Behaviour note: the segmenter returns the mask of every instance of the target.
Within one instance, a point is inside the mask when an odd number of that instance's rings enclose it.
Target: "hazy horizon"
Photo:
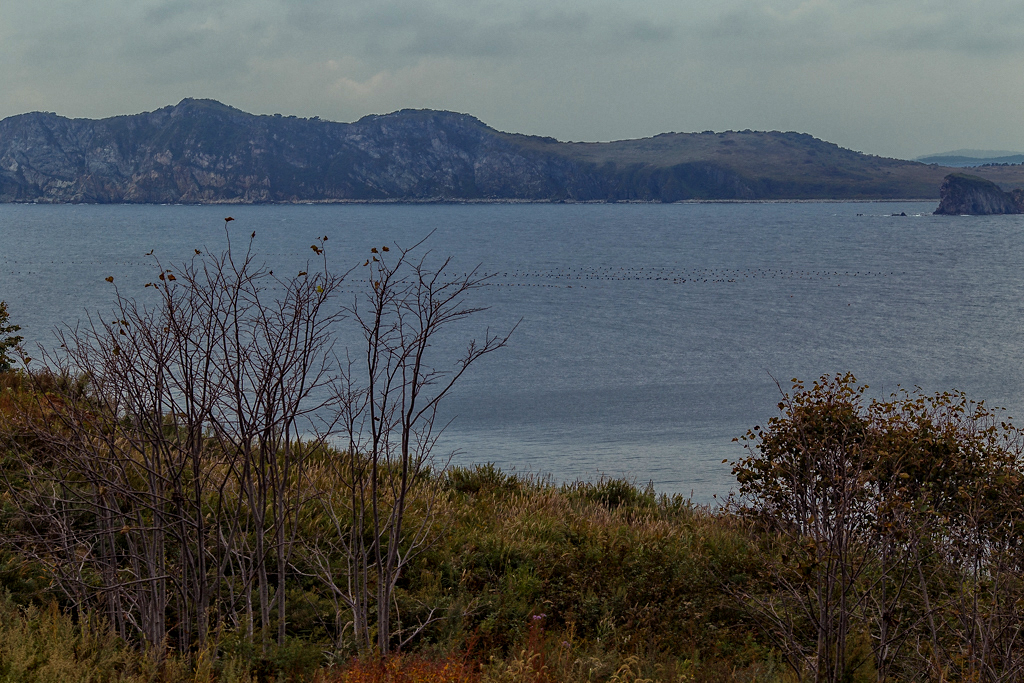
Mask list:
[[[49,0],[11,0],[0,15],[1,117],[43,109],[70,117],[96,118],[154,110],[188,97],[216,99],[254,114],[280,114],[348,121],[405,108],[443,109],[468,113],[502,131],[551,136],[566,141],[632,139],[673,131],[767,130],[798,131],[865,153],[910,159],[951,149],[1024,149],[1024,132],[1018,118],[1024,101],[1024,74],[1020,69],[1024,15],[1012,1],[962,4],[948,0],[913,0],[896,4],[867,0],[723,0],[717,3],[595,0],[585,6],[568,0],[342,0],[210,0],[98,0],[78,5]]]
[[[942,152],[934,153],[921,156],[917,159],[925,159],[933,157],[949,157],[956,156],[981,159],[992,158],[998,158],[1010,156],[1021,155],[1020,151],[997,150],[959,149]]]

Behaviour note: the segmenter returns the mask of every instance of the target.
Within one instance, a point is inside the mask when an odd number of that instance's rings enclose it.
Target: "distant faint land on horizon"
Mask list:
[[[946,152],[919,157],[915,160],[928,164],[937,164],[942,166],[959,168],[974,167],[989,165],[1001,165],[1024,164],[1024,153],[1002,150],[997,151],[993,150],[959,149]]]
[[[949,167],[861,154],[801,133],[742,131],[661,134],[650,138],[602,143],[560,142],[552,138],[503,133],[466,114],[428,110],[404,110],[348,123],[274,115],[255,116],[212,100],[187,99],[156,111],[97,120],[65,118],[54,113],[29,113],[0,120],[0,202],[102,203],[260,203],[372,201],[639,201],[833,199],[936,199]],[[976,173],[1006,188],[1024,186],[1024,166],[980,167]]]

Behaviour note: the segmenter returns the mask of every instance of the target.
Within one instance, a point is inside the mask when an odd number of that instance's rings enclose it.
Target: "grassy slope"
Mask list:
[[[290,589],[309,606],[296,605],[289,621],[293,640],[287,648],[274,648],[265,659],[234,648],[232,634],[225,634],[217,664],[171,658],[159,672],[146,658],[112,639],[97,638],[96,626],[75,627],[54,608],[21,610],[0,596],[0,680],[51,681],[150,680],[258,680],[261,668],[274,673],[268,680],[329,681],[405,680],[411,682],[473,680],[483,683],[551,683],[555,681],[724,680],[773,680],[781,673],[777,658],[728,592],[728,586],[750,582],[758,573],[755,535],[746,524],[729,515],[696,508],[680,498],[658,497],[619,480],[558,486],[504,474],[489,466],[453,470],[428,487],[440,494],[433,547],[410,566],[400,584],[398,604],[405,626],[416,622],[427,605],[440,607],[445,616],[416,641],[405,677],[386,677],[348,665],[316,671],[325,661],[318,652],[332,650],[318,624],[332,620],[323,601],[299,582]],[[2,582],[8,590],[18,585],[11,575]]]
[[[577,161],[602,166],[613,163],[616,167],[635,165],[667,167],[682,163],[709,162],[731,169],[751,181],[763,197],[838,198],[937,198],[942,179],[957,169],[862,154],[800,133],[760,132],[726,132],[722,133],[668,133],[649,138],[601,143],[555,143],[549,139],[513,136],[525,147],[559,154]],[[1024,166],[973,169],[980,175],[1008,188],[1024,186]]]
[[[1024,166],[995,166],[991,167],[977,167],[969,169],[950,169],[950,172],[954,172],[967,170],[971,175],[975,175],[992,181],[999,185],[1004,191],[1008,191],[1019,188],[1024,188]]]
[[[810,595],[817,579],[814,544],[786,534],[767,533],[751,519],[722,509],[701,508],[678,496],[660,496],[621,480],[554,485],[547,481],[507,474],[487,465],[432,474],[411,500],[406,523],[415,528],[431,501],[432,543],[405,568],[394,600],[397,631],[438,616],[406,649],[408,658],[387,663],[398,672],[348,659],[354,653],[349,628],[335,641],[332,625],[343,625],[349,614],[336,615],[326,588],[314,579],[301,549],[286,588],[289,607],[287,642],[262,653],[238,631],[217,630],[210,651],[171,654],[160,664],[111,637],[96,617],[77,621],[52,605],[44,571],[5,537],[23,524],[8,492],[0,489],[0,682],[57,683],[192,681],[319,681],[323,683],[511,683],[686,681],[790,681],[771,638],[758,627],[757,603],[796,612],[815,602],[794,602],[793,594]],[[963,657],[961,599],[980,597],[984,604],[991,587],[957,597],[943,552],[925,564],[932,595],[944,595],[934,613],[946,663],[956,668]],[[26,398],[14,373],[0,373],[0,384],[0,435],[3,448],[33,448],[19,431],[17,404]],[[875,679],[866,629],[851,640],[852,683]],[[914,446],[926,440],[945,464],[964,442],[946,443],[930,412],[924,427],[938,438],[907,437]],[[324,528],[317,510],[299,509],[300,535],[312,547]],[[1003,586],[994,607],[1024,604],[1022,586]],[[920,653],[890,680],[921,680]],[[0,472],[11,476],[4,484],[18,483],[15,461],[0,447]],[[927,634],[926,620],[905,618],[910,638]],[[912,617],[922,607],[910,593],[898,613]],[[915,450],[900,461],[920,470],[920,454]],[[334,470],[319,468],[314,457],[309,472],[313,480]],[[998,485],[1012,487],[1016,478],[992,475]],[[898,434],[883,444],[902,453]],[[997,517],[999,526],[1015,523],[1013,515]],[[1019,556],[1014,556],[1014,579],[1019,578]],[[341,576],[345,558],[334,557]],[[814,631],[806,630],[802,637],[811,644]],[[1015,606],[1009,623],[1020,623]],[[863,580],[874,581],[871,567]]]

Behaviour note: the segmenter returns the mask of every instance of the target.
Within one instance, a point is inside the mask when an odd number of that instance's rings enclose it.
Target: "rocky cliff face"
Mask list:
[[[466,115],[432,111],[403,111],[381,116],[370,116],[351,124],[278,116],[254,116],[210,100],[189,100],[149,113],[98,120],[70,119],[47,113],[33,113],[0,120],[0,201],[93,202],[281,202],[347,200],[456,200],[460,199],[591,200],[637,200],[672,201],[690,198],[752,198],[753,192],[740,175],[710,163],[681,164],[671,168],[607,167],[576,161],[547,150],[559,147],[555,140],[503,134]]]
[[[1009,193],[1005,192],[995,183],[979,177],[966,174],[957,173],[946,176],[940,189],[940,203],[934,214],[939,215],[983,215],[1016,214],[1024,212],[1024,190],[1015,190]]]
[[[70,119],[47,113],[24,114],[0,121],[0,202],[84,202],[193,203],[234,202],[506,200],[653,201],[671,202],[690,199],[915,198],[932,197],[949,168],[859,154],[804,134],[746,131],[664,134],[648,138],[607,143],[560,143],[554,139],[502,133],[467,115],[425,110],[406,110],[345,123],[291,117],[251,115],[211,100],[184,100],[177,105],[142,114],[97,120]],[[1014,169],[988,169],[977,173],[1000,172],[999,183],[1018,184]]]

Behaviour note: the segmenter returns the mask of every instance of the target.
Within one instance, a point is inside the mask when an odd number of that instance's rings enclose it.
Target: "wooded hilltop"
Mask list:
[[[801,133],[741,131],[663,134],[650,138],[602,143],[560,142],[552,138],[498,132],[470,115],[442,111],[404,110],[348,123],[274,115],[253,115],[211,100],[188,99],[152,112],[101,119],[69,119],[53,113],[29,113],[0,120],[0,202],[109,203],[233,203],[371,201],[633,201],[938,198],[941,182],[952,168],[861,154]],[[1009,188],[1024,186],[1024,166],[978,168],[972,172]]]

